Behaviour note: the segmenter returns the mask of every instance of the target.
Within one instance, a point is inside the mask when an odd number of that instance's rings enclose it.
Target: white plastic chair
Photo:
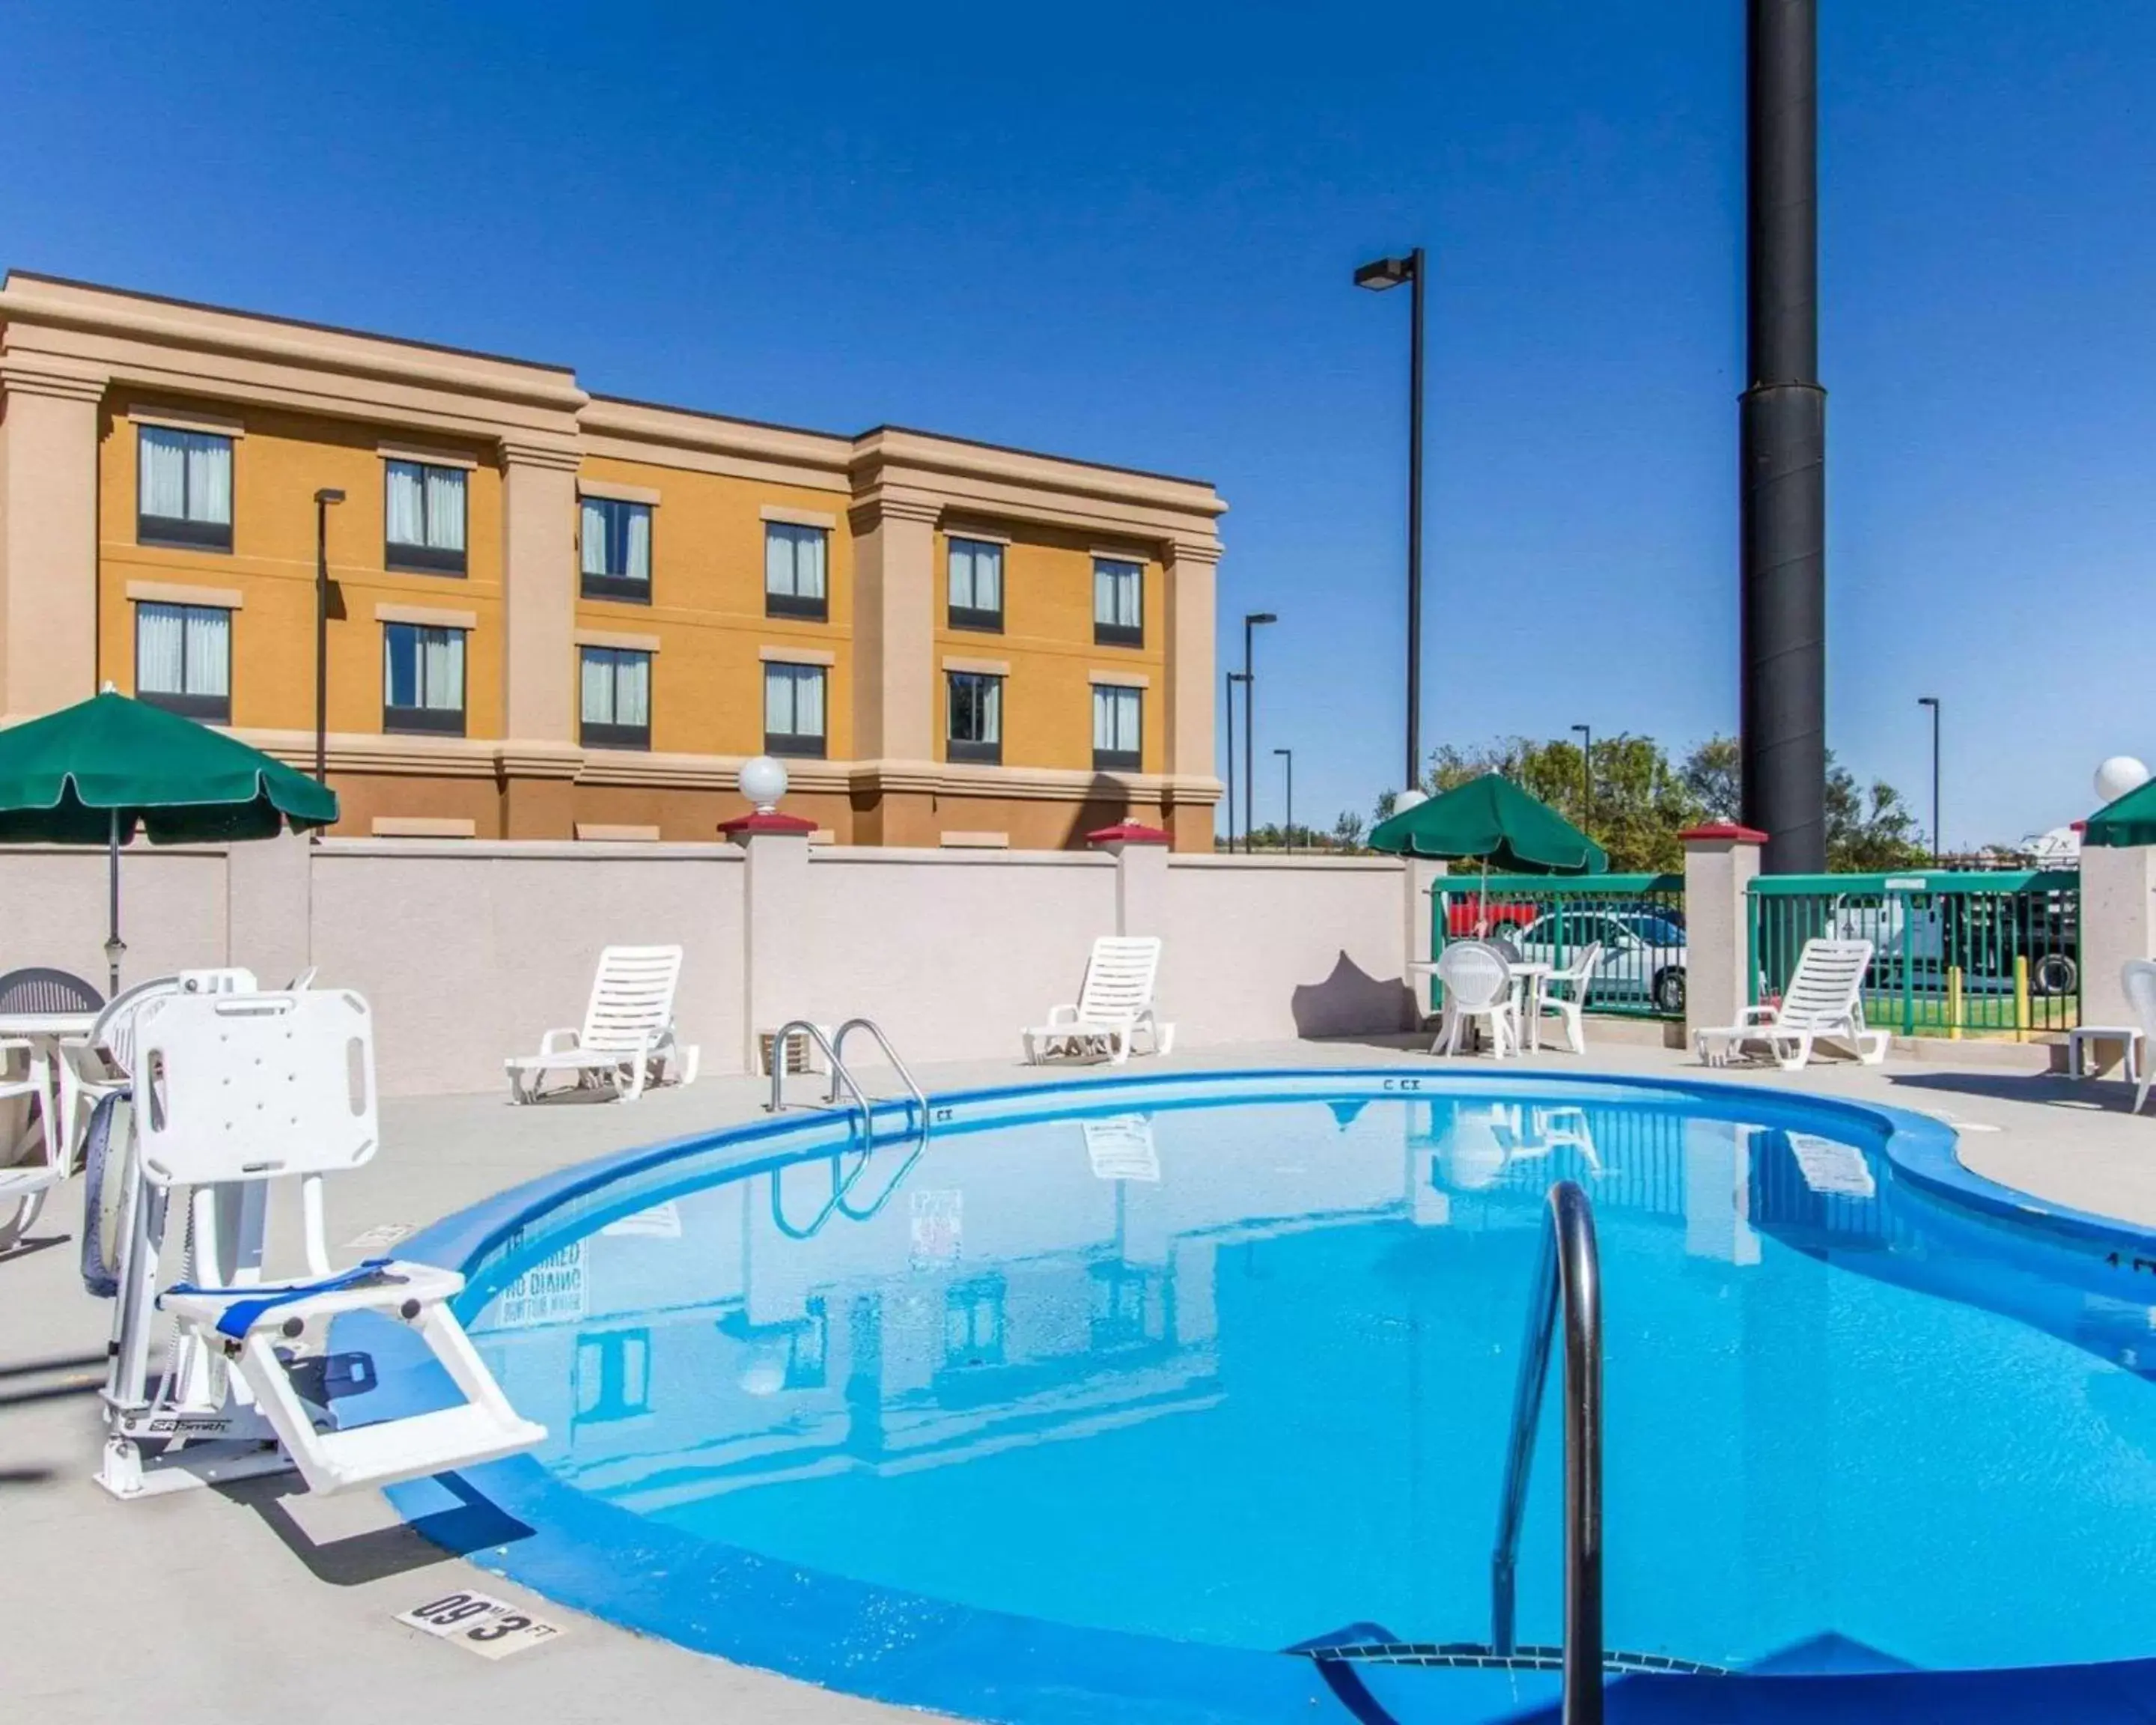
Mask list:
[[[2156,1049],[2156,963],[2147,959],[2129,959],[2123,965],[2121,977],[2122,990],[2139,1022],[2145,1049]],[[2133,1111],[2139,1114],[2156,1077],[2156,1056],[2141,1060],[2137,1076]]]
[[[572,1074],[577,1088],[610,1088],[619,1100],[636,1101],[649,1084],[668,1078],[684,1086],[693,1082],[699,1065],[699,1047],[678,1044],[674,1029],[674,1007],[683,959],[681,946],[609,947],[602,952],[583,1025],[546,1031],[538,1055],[506,1060],[513,1101],[538,1101],[549,1073]]]
[[[1431,1053],[1456,1054],[1464,1024],[1487,1022],[1494,1058],[1502,1059],[1521,1046],[1520,1020],[1514,997],[1511,969],[1502,953],[1489,944],[1472,940],[1448,942],[1437,961],[1436,973],[1443,991],[1443,1017]]]
[[[459,1273],[420,1262],[374,1259],[338,1275],[330,1271],[321,1190],[324,1176],[364,1165],[380,1142],[370,1013],[361,996],[336,990],[278,993],[168,993],[150,999],[137,1013],[133,1157],[140,1195],[130,1210],[106,1406],[110,1430],[101,1483],[127,1497],[285,1465],[260,1442],[272,1437],[316,1493],[377,1486],[494,1461],[542,1442],[545,1428],[518,1417],[474,1348],[449,1304],[465,1286]],[[449,1408],[345,1427],[303,1369],[302,1354],[323,1350],[334,1318],[362,1312],[415,1331],[463,1398]],[[268,1187],[283,1178],[299,1180],[305,1282],[266,1283]],[[167,1313],[177,1327],[171,1367],[155,1389],[146,1367],[151,1305]],[[165,1234],[185,1232],[189,1275],[157,1294],[157,1255]],[[238,1440],[239,1455],[197,1454],[196,1435],[214,1446]],[[173,1196],[185,1189],[185,1230]]]
[[[1825,1039],[1848,1044],[1863,1064],[1874,1066],[1884,1061],[1889,1040],[1887,1031],[1866,1029],[1863,1019],[1862,987],[1875,951],[1871,941],[1815,938],[1806,942],[1779,1006],[1750,1006],[1738,1025],[1699,1030],[1694,1040],[1700,1060],[1709,1065],[1726,1064],[1748,1045],[1758,1045],[1785,1070],[1799,1070],[1809,1061],[1815,1040]]]
[[[1541,1019],[1554,1013],[1563,1027],[1569,1052],[1584,1053],[1583,1012],[1604,951],[1599,942],[1588,945],[1569,968],[1553,972],[1543,980],[1536,994],[1533,1019],[1529,1029],[1534,1048],[1539,1052],[1541,1045]]]
[[[1078,1001],[1051,1007],[1046,1024],[1021,1032],[1025,1062],[1034,1065],[1050,1057],[1104,1057],[1117,1065],[1127,1062],[1141,1033],[1155,1055],[1166,1055],[1172,1050],[1174,1027],[1158,1019],[1152,997],[1163,943],[1158,937],[1100,937],[1094,942]]]
[[[0,1224],[0,1252],[12,1248],[33,1226],[50,1191],[65,1178],[69,1167],[56,1120],[56,1106],[46,1058],[28,1039],[0,1039],[0,1101],[27,1098],[38,1111],[37,1147],[43,1156],[0,1168],[0,1205],[12,1205],[12,1214]]]

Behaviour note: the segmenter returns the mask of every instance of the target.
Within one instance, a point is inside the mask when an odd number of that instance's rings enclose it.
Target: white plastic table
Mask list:
[[[2127,1082],[2138,1084],[2143,1032],[2137,1026],[2083,1025],[2069,1031],[2066,1047],[2068,1075],[2077,1079],[2087,1076],[2087,1050],[2090,1042],[2116,1041],[2123,1045],[2124,1073]]]

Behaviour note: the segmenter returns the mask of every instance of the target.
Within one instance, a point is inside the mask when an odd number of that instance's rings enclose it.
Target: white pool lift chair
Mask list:
[[[685,1086],[693,1082],[699,1065],[699,1047],[679,1044],[675,1034],[674,1010],[684,952],[678,944],[643,947],[609,946],[602,951],[583,1025],[546,1031],[538,1054],[506,1060],[513,1101],[538,1101],[548,1074],[571,1075],[578,1088],[609,1088],[620,1101],[636,1101],[649,1083],[669,1079]]]
[[[1154,989],[1163,942],[1158,937],[1099,937],[1093,943],[1079,1000],[1052,1007],[1045,1024],[1021,1032],[1025,1062],[1034,1065],[1050,1058],[1105,1058],[1116,1065],[1127,1062],[1141,1035],[1152,1053],[1165,1055],[1173,1047],[1174,1025],[1160,1021],[1154,1005]]]
[[[1699,1059],[1708,1065],[1726,1065],[1749,1045],[1763,1049],[1784,1070],[1799,1070],[1809,1061],[1815,1041],[1824,1040],[1845,1044],[1866,1066],[1882,1064],[1888,1047],[1888,1033],[1865,1026],[1861,989],[1876,949],[1869,939],[1808,939],[1779,1005],[1748,1007],[1738,1024],[1698,1030],[1694,1040]]]
[[[325,1240],[322,1179],[369,1162],[379,1145],[371,1019],[365,1000],[346,990],[274,993],[164,994],[137,1013],[129,1168],[136,1176],[124,1204],[119,1307],[105,1400],[108,1433],[100,1483],[128,1498],[295,1466],[311,1492],[381,1486],[496,1460],[538,1444],[545,1429],[516,1415],[449,1307],[465,1283],[459,1273],[424,1263],[378,1259],[332,1274]],[[413,1330],[465,1399],[446,1409],[343,1427],[331,1404],[333,1359],[324,1352],[331,1319],[365,1312]],[[274,1182],[298,1181],[307,1281],[264,1281],[269,1189]],[[168,1216],[185,1216],[186,1279],[157,1291],[158,1260]],[[167,1369],[158,1380],[149,1371],[153,1312],[161,1308],[174,1324]]]

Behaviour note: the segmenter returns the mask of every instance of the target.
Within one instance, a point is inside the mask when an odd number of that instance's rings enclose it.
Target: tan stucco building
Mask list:
[[[0,716],[11,723],[85,698],[105,682],[222,726],[304,768],[315,754],[316,528],[323,516],[331,588],[326,664],[328,772],[345,809],[340,832],[492,837],[702,839],[740,808],[734,772],[752,753],[786,757],[795,788],[788,805],[850,844],[1062,845],[1126,817],[1168,826],[1181,849],[1212,848],[1215,578],[1222,504],[1211,485],[886,426],[847,438],[587,393],[569,370],[13,272],[0,284]]]

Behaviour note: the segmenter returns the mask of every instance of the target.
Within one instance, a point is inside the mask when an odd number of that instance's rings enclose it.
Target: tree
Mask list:
[[[1917,839],[1917,821],[1897,789],[1883,780],[1874,780],[1866,792],[1860,788],[1852,773],[1827,751],[1825,799],[1827,867],[1835,873],[1887,872],[1919,865],[1928,855]],[[1742,819],[1741,755],[1737,738],[1718,736],[1696,747],[1686,760],[1680,774],[1708,819],[1724,822]]]
[[[1363,818],[1350,811],[1343,811],[1339,814],[1332,828],[1332,837],[1336,845],[1343,850],[1353,850],[1360,845],[1365,829]]]
[[[1679,770],[1682,783],[1697,803],[1706,822],[1735,823],[1741,819],[1741,753],[1737,738],[1718,735],[1695,747]]]

